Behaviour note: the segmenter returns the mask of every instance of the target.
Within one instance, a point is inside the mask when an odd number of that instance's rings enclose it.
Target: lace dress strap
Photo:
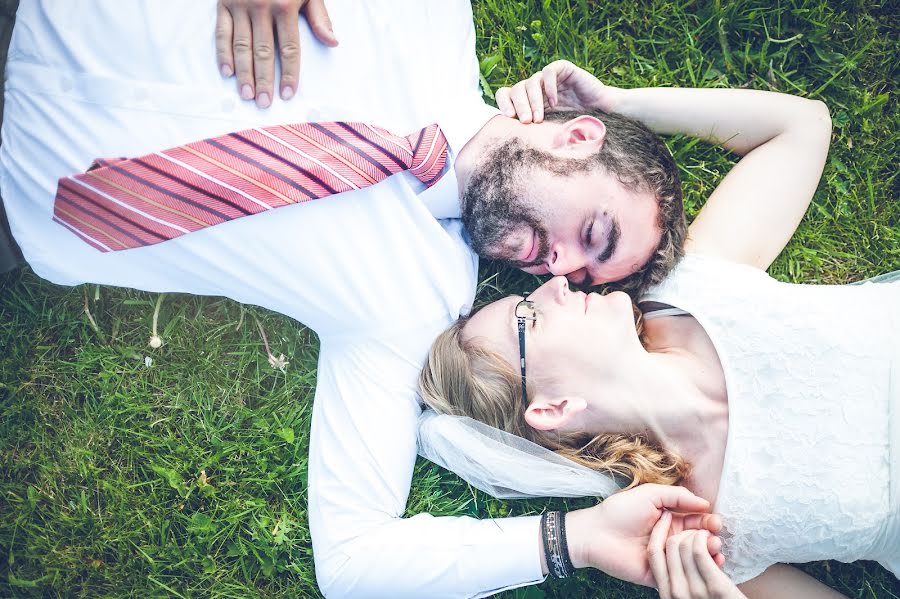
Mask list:
[[[652,301],[639,302],[639,307],[642,312],[644,320],[650,320],[667,316],[689,316],[690,314],[684,310],[664,303]]]

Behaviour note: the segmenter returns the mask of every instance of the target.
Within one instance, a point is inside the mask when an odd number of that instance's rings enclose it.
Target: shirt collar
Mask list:
[[[419,198],[435,218],[460,218],[461,214],[460,208],[459,187],[455,167],[455,158],[466,143],[492,118],[500,114],[499,110],[484,103],[480,96],[473,93],[471,100],[464,102],[457,102],[448,109],[441,112],[437,122],[448,142],[451,164],[449,171],[434,185],[420,192]]]

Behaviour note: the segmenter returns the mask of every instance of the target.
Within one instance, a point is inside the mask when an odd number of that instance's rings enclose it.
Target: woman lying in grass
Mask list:
[[[830,119],[823,103],[775,93],[745,90],[619,89],[605,86],[585,71],[563,61],[497,95],[500,108],[525,120],[541,120],[545,106],[564,109],[591,107],[636,118],[661,133],[685,132],[715,140],[744,157],[720,183],[690,227],[683,260],[668,277],[637,301],[644,317],[636,319],[628,295],[572,292],[564,278],[553,278],[528,296],[509,296],[458,322],[435,342],[419,383],[423,398],[438,413],[470,417],[529,440],[630,485],[648,483],[680,484],[710,501],[723,520],[724,571],[751,597],[832,596],[835,592],[794,569],[776,564],[829,559],[876,559],[897,576],[900,572],[900,279],[895,272],[876,283],[842,286],[784,284],[764,272],[796,229],[820,178],[830,139]],[[708,555],[696,562],[691,558],[692,532],[670,537],[663,552],[664,531],[651,540],[651,566],[662,596],[738,595],[738,590],[715,579]],[[437,418],[423,430],[424,442],[442,429]],[[480,454],[473,459],[488,465],[493,456]],[[540,481],[541,473],[530,470],[522,475]],[[559,495],[564,489],[545,488],[546,495]]]

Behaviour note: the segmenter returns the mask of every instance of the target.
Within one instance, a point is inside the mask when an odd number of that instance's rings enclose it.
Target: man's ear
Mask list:
[[[549,398],[539,395],[532,400],[525,413],[525,419],[529,426],[537,430],[547,431],[564,429],[568,425],[573,425],[574,417],[586,409],[586,403],[584,399],[575,397],[563,397]]]
[[[553,139],[554,147],[576,153],[580,157],[595,154],[602,146],[605,140],[606,132],[606,125],[598,118],[588,115],[584,115],[565,121]]]

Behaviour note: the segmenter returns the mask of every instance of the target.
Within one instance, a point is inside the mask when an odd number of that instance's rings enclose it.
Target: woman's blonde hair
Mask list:
[[[427,405],[439,413],[470,417],[491,426],[534,442],[586,467],[631,481],[628,487],[643,483],[680,484],[689,474],[690,468],[684,459],[643,434],[605,433],[601,434],[545,432],[532,428],[525,420],[520,374],[498,354],[462,337],[467,318],[458,321],[435,340],[418,381],[420,394]]]

